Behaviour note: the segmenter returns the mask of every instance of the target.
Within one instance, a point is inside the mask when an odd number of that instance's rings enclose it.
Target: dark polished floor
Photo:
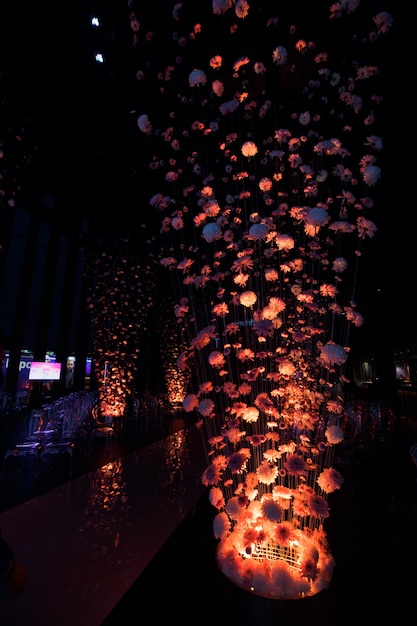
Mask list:
[[[127,626],[141,624],[148,626],[189,623],[297,626],[307,621],[313,625],[348,624],[365,619],[378,626],[398,626],[415,623],[417,576],[417,469],[410,455],[410,446],[417,441],[417,419],[397,416],[391,431],[375,438],[372,444],[358,445],[341,461],[345,480],[342,490],[329,502],[332,510],[326,529],[336,563],[330,587],[313,597],[295,601],[276,601],[258,597],[236,587],[217,569],[215,558],[216,543],[212,533],[213,510],[208,503],[206,492],[197,484],[203,464],[201,444],[179,415],[163,420],[141,432],[124,431],[112,440],[95,441],[88,449],[75,451],[69,479],[66,466],[35,473],[29,464],[8,475],[4,471],[0,483],[0,526],[10,538],[20,557],[30,563],[32,580],[25,594],[12,606],[0,607],[0,626],[53,626],[57,623],[70,626]],[[103,491],[103,469],[111,484],[100,503],[97,495]]]
[[[332,583],[328,589],[310,598],[293,601],[277,601],[256,597],[230,583],[217,568],[215,561],[215,542],[211,530],[212,510],[204,495],[104,622],[104,626],[134,625],[139,623],[138,614],[147,615],[145,623],[153,626],[196,619],[198,613],[198,624],[232,624],[298,626],[305,623],[321,625],[348,625],[366,619],[375,626],[399,626],[416,623],[417,557],[417,469],[409,455],[410,445],[417,440],[417,421],[398,418],[390,439],[375,442],[374,446],[358,450],[346,461],[344,490],[331,503],[332,511],[327,528],[328,536],[336,562]]]

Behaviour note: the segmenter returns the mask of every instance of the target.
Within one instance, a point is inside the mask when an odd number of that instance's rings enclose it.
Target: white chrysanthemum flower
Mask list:
[[[370,186],[372,186],[376,184],[380,178],[381,176],[381,170],[378,166],[374,165],[368,165],[365,169],[363,173],[363,179],[366,184]]]
[[[268,227],[264,224],[262,223],[258,223],[260,224],[254,224],[250,227],[248,237],[249,240],[265,240],[267,236],[269,231]]]
[[[325,435],[327,440],[329,444],[338,444],[342,442],[344,438],[344,432],[341,427],[335,424],[329,426],[328,427],[325,432]]]
[[[282,374],[288,376],[290,376],[294,374],[296,370],[296,368],[293,362],[287,359],[279,363],[278,367],[278,371]]]
[[[250,423],[254,423],[258,420],[259,416],[259,412],[257,408],[253,406],[250,406],[245,408],[242,412],[242,419]]]
[[[255,292],[251,291],[244,291],[240,296],[240,302],[243,306],[248,307],[250,307],[254,305],[257,300],[257,296]]]
[[[337,257],[333,262],[333,270],[337,273],[341,273],[346,270],[348,266],[348,262],[345,258],[341,257]]]
[[[146,134],[150,134],[152,130],[152,125],[148,117],[149,116],[145,114],[141,114],[143,115],[140,115],[137,121],[137,124],[139,128],[142,132]]]
[[[183,407],[186,412],[189,412],[195,409],[198,405],[198,397],[194,394],[189,394],[184,398],[183,403]]]
[[[283,251],[284,250],[289,250],[293,249],[295,244],[294,240],[290,235],[286,234],[279,234],[275,239],[275,241],[277,245],[279,250]]]
[[[341,346],[337,344],[330,342],[323,346],[321,353],[321,359],[325,362],[331,365],[340,365],[345,363],[348,357],[347,351]]]
[[[287,62],[288,54],[287,49],[283,46],[278,46],[278,47],[274,49],[272,56],[273,61],[278,65],[283,65]]]
[[[198,404],[197,409],[200,414],[206,417],[210,416],[212,413],[214,409],[214,403],[211,399],[205,398],[207,399],[204,399]]]
[[[257,147],[255,143],[251,141],[246,141],[242,146],[241,151],[244,156],[249,158],[256,155],[258,151]]]
[[[202,237],[209,243],[213,242],[221,236],[221,229],[219,225],[215,222],[211,222],[206,224],[203,228],[202,233]]]
[[[212,3],[213,14],[218,15],[220,15],[224,13],[233,6],[233,0],[213,0]]]
[[[219,80],[215,80],[212,84],[212,89],[215,95],[219,97],[221,97],[222,96],[224,91],[224,87],[223,83]]]
[[[203,70],[194,69],[189,75],[189,83],[190,87],[192,87],[206,84],[207,80],[207,76]]]
[[[213,529],[214,535],[216,539],[220,539],[224,537],[229,532],[231,527],[231,523],[226,513],[222,512],[216,515],[213,521]]]

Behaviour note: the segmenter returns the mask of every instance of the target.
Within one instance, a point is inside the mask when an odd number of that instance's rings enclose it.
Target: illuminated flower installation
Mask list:
[[[324,2],[254,3],[216,0],[212,3],[178,3],[170,16],[163,18],[164,2],[160,4],[154,31],[133,31],[140,65],[137,75],[143,84],[143,99],[152,94],[144,140],[156,186],[149,203],[161,216],[161,233],[167,250],[160,264],[168,270],[176,297],[175,313],[187,344],[177,361],[178,369],[193,371],[193,384],[182,404],[209,442],[208,465],[201,478],[213,507],[213,530],[218,542],[216,555],[219,568],[236,585],[261,596],[276,599],[297,599],[313,595],[329,586],[335,564],[325,532],[332,494],[343,486],[343,477],[336,466],[336,451],[345,437],[341,424],[344,409],[343,390],[351,329],[364,323],[355,303],[355,279],[366,240],[374,236],[376,207],[372,194],[382,173],[378,161],[383,142],[376,128],[380,104],[380,72],[370,56],[380,54],[384,35],[391,27],[391,16],[357,0],[325,6]],[[140,4],[131,3],[131,17],[136,25],[144,23]],[[171,46],[165,33],[157,30],[172,20]],[[148,44],[150,57],[159,43],[158,58],[145,57]]]
[[[132,245],[127,237],[116,238],[109,243],[102,239],[89,245],[85,265],[86,283],[88,287],[87,304],[90,314],[92,333],[92,359],[93,371],[97,385],[100,420],[112,419],[115,425],[125,414],[134,392],[137,373],[137,362],[140,349],[140,339],[147,328],[149,313],[153,306],[153,298],[149,295],[154,289],[152,265],[141,257],[142,249],[131,249]]]

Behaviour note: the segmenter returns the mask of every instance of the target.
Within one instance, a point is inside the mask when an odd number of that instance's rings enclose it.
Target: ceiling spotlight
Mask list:
[[[94,57],[96,62],[102,64],[104,63],[104,57],[102,53],[98,52],[99,53],[95,53],[95,57]]]
[[[100,18],[96,16],[92,16],[91,19],[91,25],[94,27],[99,27],[101,25]]]

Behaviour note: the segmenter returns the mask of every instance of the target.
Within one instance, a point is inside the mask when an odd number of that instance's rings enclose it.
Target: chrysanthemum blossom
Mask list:
[[[250,406],[245,408],[242,412],[242,419],[246,421],[247,422],[254,423],[254,422],[258,421],[259,416],[259,412],[257,408],[253,406]]]
[[[202,237],[209,243],[211,243],[217,239],[221,236],[221,229],[219,225],[215,222],[210,222],[205,225],[202,231]]]
[[[365,169],[363,173],[363,179],[365,183],[369,186],[373,186],[377,183],[381,176],[381,170],[378,166],[374,165],[370,165],[365,168]]]
[[[213,14],[218,15],[220,15],[224,13],[233,6],[233,0],[213,0],[212,3]]]
[[[150,134],[152,130],[152,125],[149,119],[147,114],[143,114],[138,117],[137,123],[138,127],[142,132],[146,134]]]
[[[219,351],[214,351],[210,353],[208,357],[208,361],[211,366],[219,369],[219,368],[223,367],[226,361],[224,355]]]
[[[287,376],[291,376],[295,373],[296,369],[296,368],[293,362],[287,359],[286,359],[282,361],[281,361],[278,366],[278,371],[283,375]]]
[[[305,476],[307,473],[306,468],[306,464],[302,456],[294,453],[295,454],[289,454],[284,464],[284,466],[287,471],[289,475],[296,476]]]
[[[224,84],[219,80],[214,80],[212,84],[212,89],[215,95],[219,97],[220,97],[223,95],[224,89]]]
[[[189,394],[184,398],[183,403],[183,407],[186,412],[189,412],[195,409],[198,405],[198,397],[194,394]]]
[[[330,217],[327,211],[322,207],[314,207],[309,209],[304,218],[305,226],[307,234],[316,234],[321,227],[325,225],[330,221]],[[312,227],[309,231],[308,227]]]
[[[330,365],[341,365],[345,363],[348,357],[347,351],[340,345],[335,343],[329,342],[323,346],[320,357],[326,363]]]
[[[279,46],[274,49],[272,56],[273,61],[278,65],[283,65],[287,62],[288,54],[287,49],[283,46]]]
[[[282,509],[276,501],[271,498],[265,498],[261,504],[261,509],[264,517],[268,520],[274,522],[279,522],[282,516]]]
[[[274,483],[278,475],[278,467],[272,464],[265,460],[258,467],[256,471],[257,476],[260,483],[268,485]]]
[[[341,427],[336,424],[331,424],[333,425],[328,426],[325,432],[326,440],[327,438],[328,443],[332,445],[336,445],[342,442],[344,438],[344,432]]]
[[[268,234],[269,230],[267,226],[265,224],[261,223],[257,223],[252,225],[249,230],[248,237],[249,240],[255,240],[253,241],[260,240],[265,240]]]
[[[214,403],[211,399],[207,398],[199,402],[197,409],[200,414],[206,417],[211,416],[214,409]]]
[[[333,262],[333,270],[337,273],[341,273],[346,270],[348,266],[348,262],[345,258],[341,257],[337,257]]]
[[[343,478],[341,474],[333,467],[329,467],[324,469],[318,477],[317,482],[320,488],[327,494],[331,493],[338,489],[340,489],[343,483]]]
[[[256,155],[258,151],[257,147],[255,143],[251,141],[246,141],[242,146],[241,151],[243,155],[244,156],[248,158],[252,157]]]
[[[229,532],[231,527],[231,523],[226,513],[222,512],[216,515],[213,521],[213,531],[215,539],[220,539]]]
[[[277,245],[279,250],[284,251],[293,249],[295,245],[294,239],[289,235],[287,234],[280,234],[275,237],[275,242]]]
[[[222,490],[218,487],[214,486],[210,488],[209,496],[209,500],[212,505],[219,510],[224,507],[225,503],[225,502]]]
[[[251,291],[244,291],[240,296],[240,303],[244,306],[249,308],[255,304],[257,300],[257,296],[255,292]]]
[[[189,83],[190,87],[192,87],[206,84],[207,80],[207,76],[203,70],[194,69],[189,75]]]

